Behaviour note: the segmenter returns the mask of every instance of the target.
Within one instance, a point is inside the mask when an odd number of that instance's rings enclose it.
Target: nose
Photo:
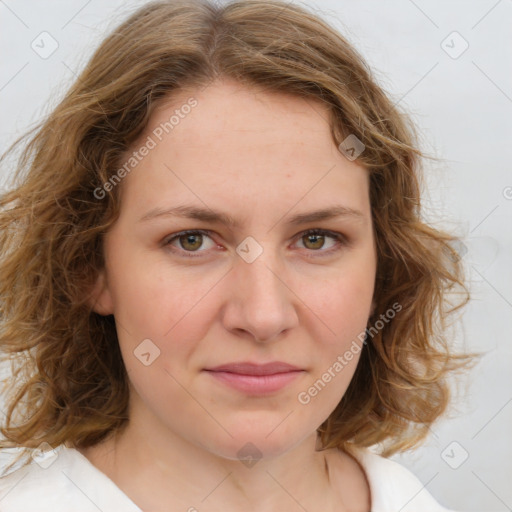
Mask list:
[[[255,261],[249,263],[240,258],[236,258],[233,269],[229,274],[229,281],[227,285],[227,299],[224,307],[222,320],[225,328],[230,331],[250,338],[260,343],[273,341],[286,331],[298,325],[297,305],[298,299],[286,280],[284,269],[276,259],[268,256],[268,251],[264,251]]]

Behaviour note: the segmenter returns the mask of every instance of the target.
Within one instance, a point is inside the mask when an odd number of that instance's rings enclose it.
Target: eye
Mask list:
[[[178,233],[170,238],[165,242],[166,246],[176,247],[175,242],[178,242],[178,249],[182,249],[186,253],[203,252],[208,248],[201,250],[198,249],[203,245],[204,238],[209,238],[212,243],[210,247],[215,246],[215,243],[211,239],[209,231],[199,230],[191,230]],[[192,254],[185,254],[189,257],[196,257]]]
[[[205,230],[188,230],[173,235],[164,242],[164,246],[170,246],[172,250],[186,257],[198,257],[203,255],[193,253],[203,253],[212,248],[218,246],[211,238],[211,231]],[[327,255],[339,250],[348,243],[343,234],[323,229],[316,228],[300,233],[298,241],[303,243],[303,248],[310,250],[307,252],[318,253],[307,257],[313,257]],[[210,247],[203,247],[205,239],[210,239]],[[329,246],[325,249],[326,239],[331,239]]]
[[[312,252],[318,252],[322,254],[328,253],[329,254],[340,249],[344,245],[348,242],[343,234],[321,229],[311,229],[302,233],[298,241],[302,241],[303,245],[306,245],[305,249],[311,249]],[[326,239],[334,240],[330,245],[327,250],[321,250],[325,248]]]

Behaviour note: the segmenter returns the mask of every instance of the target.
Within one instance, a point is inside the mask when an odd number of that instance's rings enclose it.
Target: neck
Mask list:
[[[158,510],[164,502],[167,509],[191,512],[214,511],[232,512],[242,510],[250,512],[269,512],[285,510],[324,511],[366,510],[367,500],[361,499],[361,492],[354,499],[354,488],[360,488],[361,478],[355,476],[354,461],[347,455],[335,450],[316,451],[317,438],[315,433],[283,454],[251,461],[228,459],[217,454],[212,449],[189,442],[182,436],[170,431],[152,417],[132,415],[127,427],[117,436],[91,448],[80,450],[94,465],[104,473],[142,510]],[[364,507],[347,508],[347,503],[364,503]]]

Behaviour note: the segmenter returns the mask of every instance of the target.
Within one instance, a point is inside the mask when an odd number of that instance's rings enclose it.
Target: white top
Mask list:
[[[88,459],[75,449],[62,445],[44,455],[36,456],[30,465],[12,471],[0,479],[0,511],[8,512],[143,512],[106,475],[90,463]],[[410,471],[398,463],[380,456],[367,449],[361,449],[355,455],[366,473],[369,482],[371,495],[371,512],[451,512],[438,504],[421,483]]]

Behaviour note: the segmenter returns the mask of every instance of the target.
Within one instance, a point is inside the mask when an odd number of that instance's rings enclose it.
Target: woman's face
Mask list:
[[[376,255],[371,218],[368,173],[362,166],[346,158],[331,140],[327,110],[319,103],[279,94],[263,93],[232,82],[219,81],[201,91],[183,92],[155,111],[144,134],[125,159],[133,158],[120,185],[122,192],[120,217],[105,239],[106,270],[98,278],[96,312],[115,315],[119,342],[131,387],[131,418],[138,424],[175,437],[226,458],[279,455],[311,437],[344,395],[357,365],[362,336],[371,310],[376,266]],[[324,216],[316,212],[336,208],[335,216]],[[330,231],[307,235],[309,229]]]

